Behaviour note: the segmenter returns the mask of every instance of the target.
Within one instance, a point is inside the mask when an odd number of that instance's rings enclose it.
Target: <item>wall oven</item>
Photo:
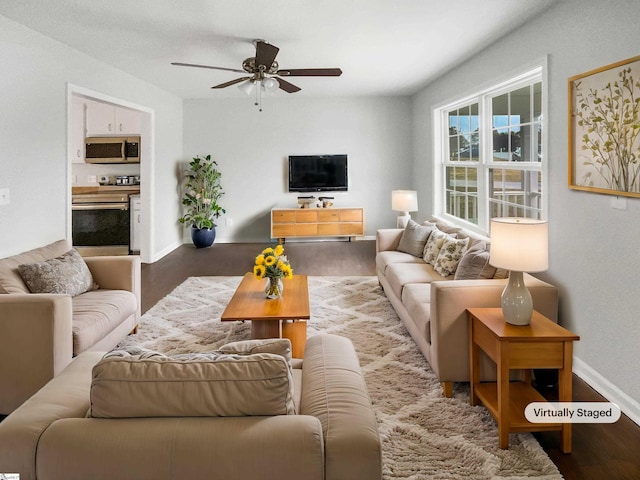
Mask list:
[[[72,238],[73,246],[84,256],[100,255],[128,255],[130,251],[130,215],[128,194],[114,193],[77,194],[72,196]]]

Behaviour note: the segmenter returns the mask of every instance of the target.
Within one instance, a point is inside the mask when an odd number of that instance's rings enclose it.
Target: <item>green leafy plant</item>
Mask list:
[[[217,167],[217,162],[211,159],[211,154],[202,159],[198,156],[194,157],[189,164],[189,168],[184,177],[184,194],[181,202],[186,208],[184,215],[178,219],[180,223],[189,224],[199,229],[215,227],[214,219],[218,217],[227,211],[219,205],[218,201],[224,193],[220,181],[221,174]]]
[[[640,133],[640,97],[637,90],[640,86],[640,82],[634,80],[630,68],[624,68],[619,72],[617,81],[608,83],[601,91],[592,88],[585,92],[581,88],[581,82],[576,84],[577,113],[578,125],[586,130],[581,139],[581,149],[590,153],[591,158],[583,162],[585,166],[592,167],[610,189],[628,192],[640,192],[640,147],[638,141]],[[587,172],[582,180],[582,185],[593,186],[592,172]]]

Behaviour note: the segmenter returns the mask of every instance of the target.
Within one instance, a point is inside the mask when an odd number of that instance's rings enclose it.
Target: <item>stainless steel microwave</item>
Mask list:
[[[85,162],[97,164],[130,163],[140,163],[140,136],[129,136],[127,137],[87,137],[85,144]]]

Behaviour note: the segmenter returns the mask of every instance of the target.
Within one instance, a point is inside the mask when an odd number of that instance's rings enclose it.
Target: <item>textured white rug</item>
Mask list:
[[[443,398],[437,378],[407,332],[378,284],[376,277],[309,277],[311,320],[308,324],[308,336],[329,332],[350,338],[357,350],[378,420],[383,452],[383,471],[385,479],[508,479],[536,478],[547,480],[562,478],[557,469],[531,434],[511,434],[509,450],[499,449],[496,424],[484,407],[470,407],[468,390],[463,385],[456,388],[452,399]],[[220,323],[219,318],[240,281],[240,277],[191,277],[141,317],[139,334],[127,337],[121,345],[138,345],[170,354],[209,351],[227,342],[250,338],[250,323]]]

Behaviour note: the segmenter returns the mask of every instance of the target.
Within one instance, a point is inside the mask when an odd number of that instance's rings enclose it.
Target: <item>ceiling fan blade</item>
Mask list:
[[[301,90],[301,88],[294,85],[280,78],[276,78],[276,79],[279,83],[279,88],[287,92],[288,93],[293,93],[297,92]]]
[[[270,44],[266,43],[262,41],[256,41],[256,51],[255,62],[257,69],[261,65],[265,66],[265,71],[269,71],[279,51],[279,48]]]
[[[243,82],[243,81],[251,79],[251,77],[243,77],[220,84],[210,87],[213,89],[218,89],[223,88],[237,84]]]
[[[205,65],[193,64],[177,62],[173,62],[170,64],[177,66],[195,67],[199,68],[212,69],[217,70],[228,71],[240,73],[246,73],[244,70],[236,69],[221,67],[209,66]]]
[[[339,68],[320,68],[316,69],[287,69],[279,70],[275,73],[278,75],[285,76],[339,76],[342,74],[342,70]]]

